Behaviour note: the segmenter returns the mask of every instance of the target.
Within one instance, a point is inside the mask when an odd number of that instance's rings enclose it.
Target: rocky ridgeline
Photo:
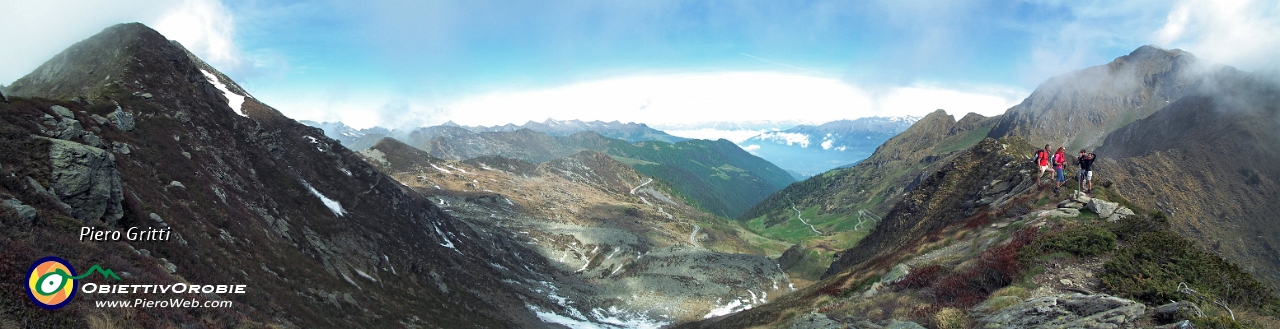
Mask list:
[[[1058,203],[1056,209],[1043,210],[1033,214],[1038,217],[1063,217],[1072,218],[1081,216],[1081,210],[1086,209],[1111,222],[1130,217],[1135,215],[1134,211],[1115,202],[1111,202],[1076,191],[1071,197]]]

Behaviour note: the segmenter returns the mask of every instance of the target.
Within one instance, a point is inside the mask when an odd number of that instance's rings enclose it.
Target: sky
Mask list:
[[[970,112],[993,116],[1018,103],[1047,78],[1073,70],[1103,64],[1146,44],[1186,50],[1204,59],[1250,71],[1280,69],[1280,4],[1270,0],[1081,1],[885,0],[861,1],[609,1],[371,0],[367,1],[207,0],[24,1],[0,0],[0,84],[14,81],[70,45],[116,23],[141,22],[178,41],[246,88],[253,96],[297,120],[340,121],[354,127],[413,128],[451,121],[466,125],[495,125],[553,118],[637,122],[664,129],[713,138],[726,133],[708,123],[812,124],[871,116],[920,116],[941,108],[958,117]]]

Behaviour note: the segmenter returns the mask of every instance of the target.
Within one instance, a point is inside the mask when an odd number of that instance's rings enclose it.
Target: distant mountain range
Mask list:
[[[878,147],[890,138],[902,132],[916,122],[920,117],[871,117],[854,120],[839,120],[816,126],[802,125],[781,131],[767,132],[748,139],[739,144],[745,149],[773,163],[798,175],[797,179],[801,179],[821,173],[834,168],[855,164],[871,155]]]
[[[511,132],[524,129],[545,133],[552,136],[566,136],[585,131],[593,131],[605,137],[619,139],[631,142],[650,141],[656,141],[672,143],[688,140],[689,139],[670,135],[665,132],[654,129],[642,123],[636,123],[632,122],[624,123],[617,121],[605,122],[601,121],[559,120],[548,119],[542,122],[529,121],[522,125],[509,124],[498,126],[464,126],[448,121],[440,126],[450,126],[463,128],[473,132]]]
[[[381,127],[358,129],[347,126],[341,122],[319,122],[304,120],[299,122],[324,130],[326,135],[341,142],[345,146],[355,150],[367,149],[383,137],[392,137],[402,140],[408,140],[410,135],[434,128],[441,127],[458,128],[475,133],[494,132],[513,132],[525,129],[553,136],[567,136],[580,132],[591,131],[606,137],[624,140],[629,142],[654,141],[673,143],[688,140],[688,138],[673,136],[640,123],[622,123],[618,121],[606,122],[601,121],[559,120],[548,119],[542,122],[530,121],[522,125],[511,124],[496,126],[465,126],[449,121],[437,126],[407,130],[389,129]]]

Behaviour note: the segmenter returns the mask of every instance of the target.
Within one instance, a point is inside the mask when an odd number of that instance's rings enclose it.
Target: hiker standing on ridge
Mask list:
[[[1059,147],[1052,157],[1052,162],[1054,166],[1056,183],[1054,190],[1055,194],[1059,193],[1060,188],[1066,179],[1064,174],[1065,164],[1065,147]]]
[[[1047,143],[1042,150],[1037,150],[1034,155],[1035,157],[1035,161],[1038,165],[1039,169],[1039,173],[1037,175],[1037,186],[1042,186],[1042,178],[1045,172],[1049,170],[1050,151],[1050,147]]]
[[[1078,156],[1077,161],[1080,168],[1077,177],[1080,189],[1087,193],[1092,193],[1092,172],[1091,167],[1096,157],[1095,153],[1086,153],[1086,150],[1081,149]],[[1087,190],[1085,187],[1087,182]]]

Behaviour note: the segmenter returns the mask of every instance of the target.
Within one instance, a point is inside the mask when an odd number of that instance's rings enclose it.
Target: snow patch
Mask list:
[[[358,275],[367,279],[374,282],[377,282],[377,280],[366,273],[358,269],[355,269],[355,271]]]
[[[445,169],[443,169],[439,167],[434,164],[430,164],[433,168],[437,170],[447,174],[451,174],[451,172]]]
[[[238,114],[245,117],[249,117],[242,111],[242,105],[246,97],[234,93],[229,90],[226,85],[219,80],[217,76],[201,68],[201,71],[209,81],[212,84],[218,89],[223,92],[224,96],[228,101],[228,105]]]
[[[433,227],[435,231],[445,242],[440,245],[454,250],[460,253],[454,245],[451,240],[449,240],[443,232],[433,223]]]
[[[307,189],[315,196],[321,200],[323,204],[331,210],[336,216],[340,217],[344,216],[346,212],[342,207],[340,203],[334,200],[329,198],[322,194],[310,185],[304,180],[302,182]]]
[[[353,176],[351,172],[345,168],[339,168],[340,171],[350,177]]]

